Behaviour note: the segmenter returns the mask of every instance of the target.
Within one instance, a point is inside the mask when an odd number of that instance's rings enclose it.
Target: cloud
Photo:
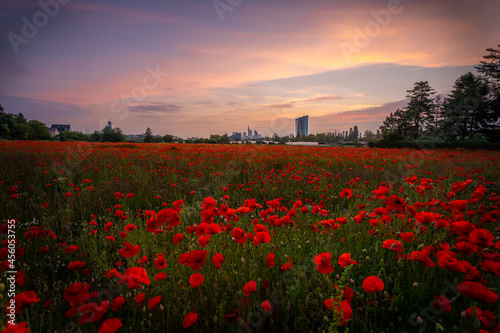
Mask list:
[[[322,96],[318,97],[315,97],[307,99],[303,102],[310,102],[326,100],[338,100],[345,99],[345,97],[341,96]]]
[[[152,103],[148,104],[135,106],[130,108],[131,113],[132,112],[145,113],[177,113],[181,111],[182,107],[182,106],[177,105],[173,104],[169,104],[157,102],[156,103]]]
[[[293,108],[296,102],[292,101],[293,102],[283,103],[271,104],[267,105],[263,105],[263,107],[268,108]]]

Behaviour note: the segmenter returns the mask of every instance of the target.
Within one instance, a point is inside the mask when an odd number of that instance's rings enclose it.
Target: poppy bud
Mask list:
[[[350,281],[350,284],[354,285],[355,283],[353,279],[350,279],[349,283]]]
[[[149,313],[149,316],[147,317],[152,318],[152,313]]]
[[[423,324],[423,320],[419,315],[416,320],[419,325],[422,325]]]
[[[340,278],[339,274],[336,274],[336,279],[339,280]]]
[[[464,311],[462,311],[461,316],[462,318],[466,318],[467,316],[466,312]]]
[[[164,310],[164,308],[162,304],[159,305],[159,310],[163,312]]]
[[[146,311],[145,305],[142,309],[142,313],[145,313]]]
[[[416,282],[413,284],[413,288],[418,288],[418,282]]]
[[[370,257],[368,255],[365,260],[369,262],[371,261]]]

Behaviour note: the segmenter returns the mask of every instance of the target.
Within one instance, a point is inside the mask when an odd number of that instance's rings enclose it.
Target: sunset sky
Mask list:
[[[406,93],[416,81],[425,80],[439,93],[446,94],[459,76],[474,69],[486,51],[500,44],[500,2],[496,0],[363,0],[274,0],[181,0],[118,1],[46,0],[39,1],[3,0],[0,12],[0,103],[8,113],[23,113],[28,120],[36,119],[47,124],[71,124],[73,130],[89,133],[102,127],[109,120],[126,133],[143,133],[148,126],[156,134],[171,134],[185,138],[189,136],[207,137],[211,135],[246,131],[247,126],[265,135],[294,133],[294,118],[309,114],[309,133],[347,130],[356,124],[362,133],[368,129],[375,131],[389,113],[404,105]]]

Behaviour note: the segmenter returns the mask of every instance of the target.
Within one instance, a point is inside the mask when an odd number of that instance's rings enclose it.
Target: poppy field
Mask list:
[[[500,184],[500,153],[487,151],[333,148],[262,145],[216,145],[49,142],[0,142],[0,275],[0,304],[3,308],[0,323],[1,332],[415,332],[500,332]]]

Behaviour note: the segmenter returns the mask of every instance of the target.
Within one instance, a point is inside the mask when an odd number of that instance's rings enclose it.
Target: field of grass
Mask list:
[[[7,332],[179,332],[499,332],[500,305],[500,209],[500,153],[488,151],[331,148],[244,145],[126,144],[31,142],[0,142],[0,276],[0,304],[6,312],[0,316],[0,328]]]

